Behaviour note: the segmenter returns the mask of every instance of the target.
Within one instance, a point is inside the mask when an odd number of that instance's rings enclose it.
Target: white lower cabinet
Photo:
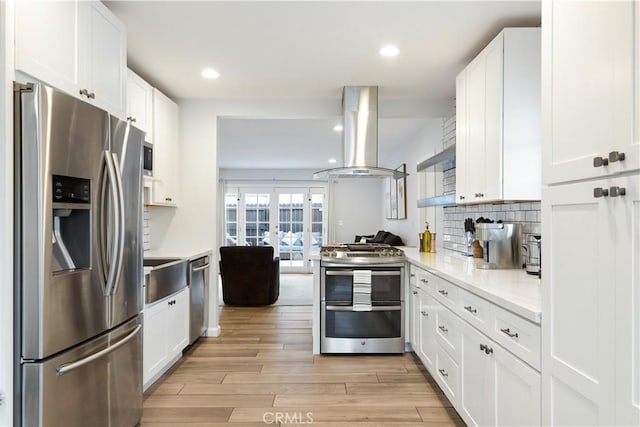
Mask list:
[[[468,425],[487,426],[532,426],[541,424],[540,326],[518,316],[491,302],[438,277],[431,277],[438,285],[431,288],[412,287],[410,292],[411,304],[412,346],[422,362],[455,408]],[[420,276],[419,269],[412,265],[412,272]],[[427,272],[423,272],[423,277],[434,276]]]
[[[459,397],[459,406],[460,414],[468,425],[486,426],[491,425],[514,426],[525,426],[540,425],[541,418],[540,395],[541,378],[540,374],[471,326],[463,323],[461,333],[461,383]]]
[[[150,385],[177,360],[183,349],[188,345],[189,331],[189,287],[184,289],[149,306],[145,307],[144,314],[143,353],[143,383],[145,389]]]

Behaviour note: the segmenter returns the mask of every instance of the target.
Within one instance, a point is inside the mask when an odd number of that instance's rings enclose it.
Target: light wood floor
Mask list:
[[[381,356],[313,356],[311,344],[311,306],[274,306],[259,308],[220,307],[221,337],[202,338],[186,352],[185,357],[145,394],[142,426],[207,426],[212,427],[230,424],[237,426],[254,426],[300,424],[337,427],[348,426],[362,427],[366,426],[465,425],[429,375],[412,354]]]

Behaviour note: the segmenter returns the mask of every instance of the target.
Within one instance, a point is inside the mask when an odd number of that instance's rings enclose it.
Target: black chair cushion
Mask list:
[[[279,258],[273,258],[274,251],[272,246],[222,246],[220,250],[220,269],[224,304],[238,306],[256,306],[273,304],[279,298]]]
[[[384,242],[386,238],[390,233],[386,231],[382,230],[379,230],[373,239],[367,240],[367,242],[372,243],[384,243]]]
[[[356,243],[360,243],[363,238],[365,242],[370,239],[374,238],[374,235],[356,235],[355,238],[354,242]]]

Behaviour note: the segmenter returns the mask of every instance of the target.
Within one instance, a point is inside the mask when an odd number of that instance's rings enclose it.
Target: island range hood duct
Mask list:
[[[314,173],[314,179],[325,179],[331,177],[374,177],[378,178],[391,177],[400,178],[409,174],[395,170],[378,167],[378,86],[344,86],[342,100],[343,118],[343,167],[324,170]]]

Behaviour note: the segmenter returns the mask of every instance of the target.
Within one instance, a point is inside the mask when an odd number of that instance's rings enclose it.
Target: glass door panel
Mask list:
[[[224,245],[229,246],[237,246],[238,242],[238,209],[239,199],[237,193],[225,193],[225,240]]]
[[[279,213],[278,236],[279,255],[281,262],[281,267],[304,267],[305,263],[304,242],[305,244],[304,227],[305,193],[278,193],[278,209]]]
[[[250,246],[255,246],[270,245],[270,240],[269,236],[270,230],[270,193],[248,193],[244,195],[244,215],[245,219],[244,230],[244,244]]]
[[[311,229],[310,250],[313,252],[319,251],[323,243],[324,227],[324,194],[316,193],[311,195]]]

